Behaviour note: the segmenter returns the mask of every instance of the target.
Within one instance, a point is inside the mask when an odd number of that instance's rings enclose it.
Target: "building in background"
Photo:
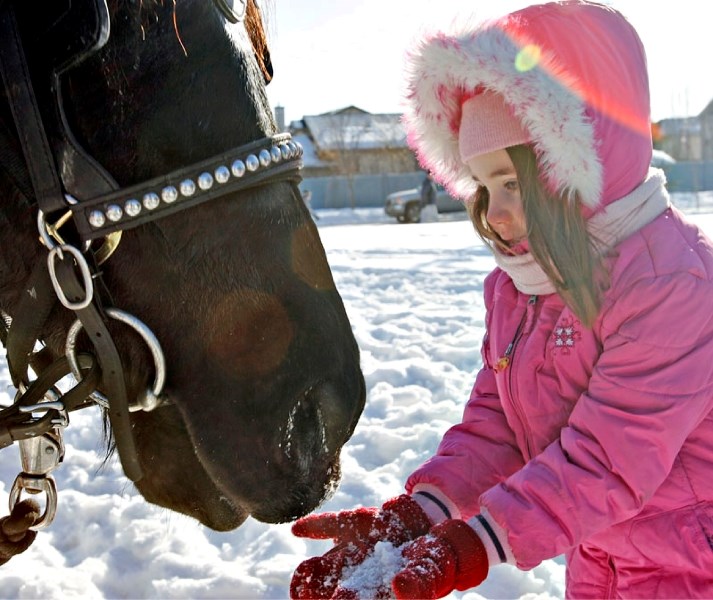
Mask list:
[[[713,161],[713,99],[699,115],[701,142],[701,160],[706,161]]]
[[[318,169],[322,172],[327,165],[333,174],[379,174],[385,172],[410,172],[418,169],[414,156],[406,143],[406,134],[401,122],[401,114],[373,114],[354,106],[348,107],[318,115],[309,115],[290,123],[288,130],[302,142],[312,145],[312,154],[319,159]],[[312,175],[306,171],[306,176]]]
[[[379,206],[387,194],[404,185],[404,176],[410,186],[412,181],[420,181],[422,175],[414,155],[406,143],[406,134],[401,122],[401,114],[373,114],[354,106],[349,106],[341,109],[318,115],[309,115],[290,123],[287,129],[304,148],[304,176],[306,186],[312,191],[312,204],[314,208],[336,207]]]
[[[353,105],[318,115],[309,115],[285,125],[285,108],[278,105],[275,109],[275,119],[279,131],[288,131],[304,148],[303,190],[310,189],[313,208],[373,207],[382,205],[386,196],[395,191],[418,187],[424,175],[407,143],[400,113],[372,114]],[[651,125],[655,146],[675,159],[677,163],[664,166],[671,191],[696,191],[713,189],[713,101],[698,116],[663,119]]]
[[[687,117],[663,119],[653,125],[654,141],[655,146],[675,159],[675,163],[663,167],[666,174],[669,192],[695,192],[713,189],[713,101],[711,101],[699,115]]]
[[[655,133],[654,138],[656,147],[670,155],[678,161],[698,161],[702,159],[704,146],[703,141],[701,115],[692,117],[662,119],[655,124]]]

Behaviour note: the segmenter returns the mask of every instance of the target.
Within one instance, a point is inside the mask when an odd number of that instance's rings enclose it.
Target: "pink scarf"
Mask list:
[[[632,234],[651,222],[671,206],[669,195],[665,187],[665,176],[662,170],[652,168],[643,182],[629,194],[607,206],[589,219],[587,226],[600,252],[604,253]],[[556,289],[531,253],[516,255],[506,255],[494,249],[496,264],[511,277],[515,286],[520,292],[530,295],[543,295],[555,293]]]

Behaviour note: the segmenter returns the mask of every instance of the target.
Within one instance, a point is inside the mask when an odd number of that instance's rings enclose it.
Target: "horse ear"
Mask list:
[[[260,10],[255,0],[248,0],[245,15],[244,24],[254,49],[256,57],[264,78],[266,86],[272,80],[273,74],[273,70],[263,22]]]

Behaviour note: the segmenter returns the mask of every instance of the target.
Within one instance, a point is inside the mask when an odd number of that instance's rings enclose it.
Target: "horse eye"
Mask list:
[[[227,20],[233,23],[241,22],[245,15],[247,0],[213,0],[216,6]]]

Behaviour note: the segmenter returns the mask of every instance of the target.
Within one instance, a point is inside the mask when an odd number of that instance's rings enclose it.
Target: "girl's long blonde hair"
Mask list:
[[[591,327],[600,309],[602,292],[607,279],[603,260],[587,230],[579,199],[571,199],[549,192],[538,176],[537,158],[530,146],[518,145],[506,149],[514,165],[518,179],[527,227],[527,237],[530,251],[567,305],[586,327]],[[502,253],[509,253],[508,246],[489,225],[486,219],[490,195],[484,186],[479,186],[474,201],[468,204],[470,217],[477,232],[484,242]]]

